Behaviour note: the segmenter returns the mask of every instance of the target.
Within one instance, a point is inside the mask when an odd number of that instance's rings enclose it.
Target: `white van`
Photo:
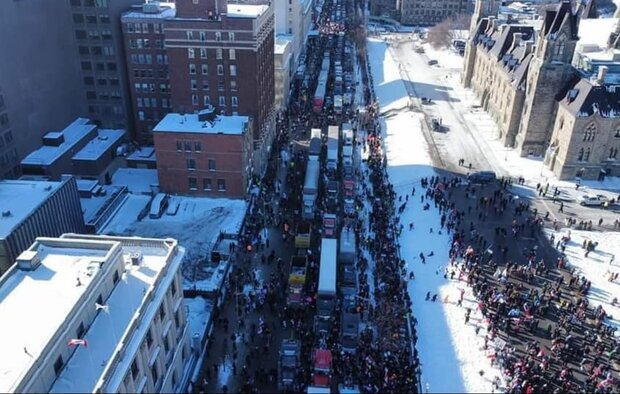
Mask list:
[[[162,214],[166,209],[168,205],[169,196],[164,193],[158,193],[152,201],[149,216],[152,219],[160,218]]]

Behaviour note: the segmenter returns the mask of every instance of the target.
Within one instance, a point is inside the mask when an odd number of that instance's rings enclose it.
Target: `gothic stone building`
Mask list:
[[[602,178],[606,175],[620,175],[620,169],[615,163],[620,133],[617,87],[607,85],[600,76],[591,81],[581,76],[571,64],[578,38],[579,15],[591,16],[582,9],[575,11],[571,3],[566,1],[545,12],[540,30],[528,24],[500,24],[496,18],[498,6],[494,0],[478,0],[472,21],[471,36],[466,48],[462,81],[465,87],[471,87],[480,100],[482,106],[496,121],[501,139],[505,146],[513,147],[523,156],[545,156],[545,163],[560,179],[569,179],[577,176],[592,179]]]

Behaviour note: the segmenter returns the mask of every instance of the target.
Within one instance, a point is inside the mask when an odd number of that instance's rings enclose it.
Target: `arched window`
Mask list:
[[[589,158],[591,151],[589,147],[587,147],[584,156],[584,161],[589,161]]]
[[[596,126],[593,122],[591,124],[587,126],[585,130],[584,129],[583,141],[594,141],[596,133]]]
[[[584,148],[580,148],[578,154],[577,161],[581,161],[583,160],[584,152]]]

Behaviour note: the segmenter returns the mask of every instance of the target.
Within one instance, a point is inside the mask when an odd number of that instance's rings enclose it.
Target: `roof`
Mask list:
[[[96,160],[106,153],[123,138],[126,132],[121,129],[100,129],[98,132],[98,136],[90,141],[79,151],[73,156],[72,160]]]
[[[173,132],[188,133],[211,134],[243,134],[246,130],[246,126],[249,121],[248,116],[218,116],[213,123],[198,120],[198,114],[188,114],[182,115],[178,113],[168,113],[155,127],[152,132]]]
[[[560,105],[564,107],[577,117],[588,117],[597,114],[606,118],[611,118],[620,117],[620,85],[616,86],[604,85],[594,85],[586,79],[582,78],[567,91],[565,95],[560,101]]]
[[[64,142],[58,146],[49,146],[45,145],[32,152],[22,160],[21,165],[47,166],[53,163],[91,133],[97,126],[89,123],[90,121],[84,118],[78,118],[60,132],[53,132],[46,134],[45,138],[57,138],[61,132],[64,137]]]
[[[274,42],[275,44],[274,54],[283,54],[285,53],[288,46],[292,45],[293,39],[294,39],[292,35],[277,35]]]
[[[175,240],[148,239],[132,237],[114,237],[79,235],[64,235],[62,240],[79,239],[83,242],[112,242],[120,247],[124,262],[125,272],[106,301],[109,312],[99,312],[88,329],[84,337],[88,342],[88,348],[79,347],[68,361],[49,392],[93,392],[102,384],[100,378],[109,372],[106,392],[118,392],[117,387],[125,376],[135,353],[138,349],[150,324],[138,324],[130,337],[126,333],[136,320],[149,321],[153,320],[159,305],[180,266],[184,253],[182,248],[177,249]],[[130,256],[135,253],[141,253],[143,257],[141,265],[132,265]],[[119,344],[123,346],[125,357],[119,358]],[[113,372],[107,369],[117,362]],[[91,360],[98,360],[94,364]]]
[[[156,161],[156,157],[155,148],[151,146],[146,147],[139,147],[125,158],[129,161]]]
[[[559,32],[562,27],[568,24],[568,28],[571,35],[569,38],[574,40],[578,39],[577,33],[578,29],[578,17],[573,11],[571,2],[565,0],[559,3],[555,9],[547,9],[544,16],[543,31],[545,36],[552,37]]]
[[[32,213],[39,206],[61,186],[64,182],[40,181],[10,180],[1,180],[0,185],[0,213],[11,212],[8,216],[0,215],[0,240],[8,237],[15,228]]]
[[[618,27],[620,20],[620,18],[598,18],[596,19],[582,19],[579,24],[579,40],[577,44],[577,48],[597,47],[601,49],[607,47],[609,37]]]
[[[121,22],[130,22],[130,19],[159,19],[174,18],[176,14],[176,6],[174,2],[159,2],[159,12],[143,12],[143,5],[134,6],[131,10],[123,13],[121,17]],[[156,8],[155,2],[150,3]],[[152,7],[151,7],[151,9],[156,9]]]
[[[0,360],[0,392],[13,392],[25,374],[39,358],[49,342],[65,321],[67,316],[96,277],[99,270],[98,261],[103,261],[114,246],[112,243],[99,243],[97,248],[82,247],[75,242],[50,243],[41,238],[41,243],[35,245],[37,252],[41,262],[39,267],[31,271],[22,270],[15,266],[4,275],[0,287],[0,317],[3,333],[0,337],[0,346],[2,353]],[[81,283],[80,287],[75,284],[78,278]],[[82,378],[89,379],[86,373]]]
[[[232,18],[257,18],[268,10],[269,6],[262,4],[227,4],[227,17]]]

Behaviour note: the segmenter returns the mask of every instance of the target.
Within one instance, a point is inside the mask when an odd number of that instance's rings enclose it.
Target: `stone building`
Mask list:
[[[398,10],[400,14],[400,22],[404,24],[425,25],[433,25],[442,21],[450,16],[467,13],[471,14],[471,9],[468,8],[470,3],[468,0],[438,0],[434,1],[418,0],[400,0],[398,3]]]

